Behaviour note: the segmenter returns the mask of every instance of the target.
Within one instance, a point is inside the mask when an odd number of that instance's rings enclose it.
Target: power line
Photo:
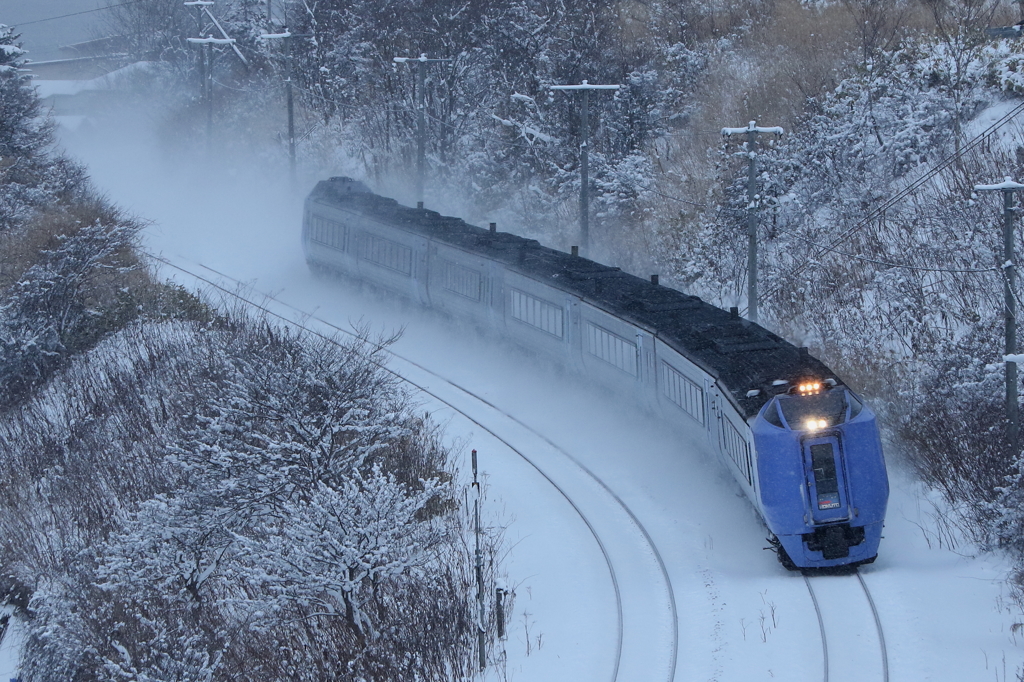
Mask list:
[[[819,243],[788,230],[778,229],[779,232],[786,234],[826,251],[847,257],[887,267],[920,271],[962,274],[963,273],[982,273],[998,271],[998,267],[993,267],[981,269],[970,269],[936,268],[920,266],[914,266],[875,259],[860,255],[846,252]]]
[[[128,1],[113,5],[61,15],[27,22],[13,25],[19,27],[31,25],[85,14],[92,13],[114,8],[137,4],[145,0],[128,0]]]
[[[972,139],[958,151],[948,156],[917,180],[911,183],[880,206],[872,211],[863,219],[837,237],[827,246],[821,245],[823,251],[797,267],[791,272],[789,276],[797,276],[807,267],[810,261],[837,246],[918,189],[967,153],[979,146],[996,130],[1024,111],[1024,101]],[[761,295],[759,299],[764,300],[776,295],[782,290],[780,285]]]

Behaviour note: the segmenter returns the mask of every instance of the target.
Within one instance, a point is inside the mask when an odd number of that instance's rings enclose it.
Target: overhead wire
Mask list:
[[[14,24],[15,27],[19,27],[37,24],[95,12],[136,4],[145,0],[128,0],[124,2],[93,9],[70,13],[62,15],[51,17]]]
[[[925,184],[930,181],[956,161],[979,146],[997,130],[1024,111],[1023,101],[961,147],[961,149],[947,156],[916,180],[909,184],[871,212],[857,223],[839,235],[827,245],[819,245],[821,252],[813,256],[790,272],[789,277],[797,276],[807,268],[812,261],[828,252],[839,252],[834,248],[884,214],[891,208]],[[781,284],[757,296],[759,301],[765,301],[779,293],[782,288]]]
[[[847,257],[891,268],[895,268],[922,271],[959,274],[966,273],[981,273],[997,271],[1001,268],[995,267],[975,269],[937,268],[904,264],[876,259],[857,254],[841,251],[832,247],[824,245],[791,231],[777,228],[778,232],[784,233],[818,248]]]

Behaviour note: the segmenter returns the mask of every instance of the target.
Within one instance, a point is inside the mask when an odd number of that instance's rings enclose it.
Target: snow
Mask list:
[[[210,37],[206,38],[187,38],[187,42],[195,44],[229,45],[233,45],[235,43],[235,39],[225,38],[215,38]]]
[[[583,80],[581,84],[577,85],[554,85],[550,86],[550,90],[566,90],[570,91],[577,90],[616,90],[620,89],[620,85],[603,85],[589,84],[587,80]]]
[[[757,127],[755,121],[750,121],[747,127],[743,128],[734,128],[726,127],[721,129],[721,136],[728,136],[742,134],[751,132],[760,133],[782,135],[784,134],[784,129],[778,126],[766,127]]]
[[[155,221],[145,234],[146,247],[195,272],[215,277],[205,266],[251,284],[256,292],[274,292],[276,299],[344,328],[358,319],[384,329],[405,328],[394,367],[469,416],[426,394],[423,405],[448,426],[448,439],[479,451],[487,515],[513,520],[507,531],[509,584],[517,595],[506,648],[508,678],[535,682],[612,679],[617,645],[617,610],[609,569],[584,515],[608,549],[622,592],[623,632],[620,680],[819,680],[823,654],[811,599],[802,578],[781,568],[766,547],[764,527],[727,472],[711,457],[705,439],[687,423],[669,424],[627,404],[607,390],[587,384],[475,330],[337,281],[312,279],[305,266],[299,242],[301,194],[289,196],[283,183],[262,184],[241,162],[194,180],[189,163],[179,169],[155,153],[156,141],[122,126],[112,138],[66,135],[65,144],[88,163],[101,189],[127,208]],[[879,608],[888,643],[891,679],[950,681],[1012,678],[1024,659],[1013,630],[1018,617],[1004,581],[1011,565],[999,555],[978,553],[948,525],[941,506],[903,471],[897,453],[889,452],[893,494],[879,560],[862,571]],[[677,607],[678,655],[673,662],[667,587],[642,533],[613,497],[618,497],[646,530],[663,558]],[[848,610],[872,637],[854,595],[833,594],[833,609]],[[428,368],[487,401],[488,405],[410,363]],[[295,318],[296,312],[271,299],[269,306]],[[195,282],[165,267],[160,274]],[[549,480],[509,445],[534,461]],[[579,512],[551,483],[561,485]],[[491,667],[488,679],[505,679]],[[612,496],[582,466],[607,485]]]
[[[154,67],[153,62],[136,62],[96,78],[87,80],[47,80],[35,79],[33,83],[40,97],[45,98],[54,96],[75,95],[85,91],[102,90],[109,90],[114,88],[119,79],[138,73],[145,73],[151,71]]]
[[[1017,183],[1007,176],[1002,183],[986,185],[979,184],[974,186],[974,191],[986,191],[1009,190],[1015,190],[1024,189],[1024,184]]]

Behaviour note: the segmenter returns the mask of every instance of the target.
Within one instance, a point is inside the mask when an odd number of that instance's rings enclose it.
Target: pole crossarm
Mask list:
[[[196,7],[200,9],[201,13],[205,13],[220,32],[221,33],[223,42],[207,42],[214,40],[221,40],[212,38],[202,39],[188,39],[189,43],[229,45],[241,61],[248,67],[249,63],[237,46],[234,44],[235,40],[231,39],[223,27],[212,13],[209,7],[215,4],[207,0],[190,0],[182,4],[187,7]]]
[[[1024,184],[1017,183],[1007,176],[1002,183],[987,185],[974,185],[974,191],[994,191],[1017,190],[1024,189]]]
[[[784,129],[778,126],[766,127],[762,127],[756,126],[756,121],[750,121],[747,128],[732,128],[726,127],[721,129],[721,133],[723,137],[748,133],[775,134],[780,136],[785,134]]]
[[[207,37],[208,38],[187,38],[187,42],[194,44],[228,45],[235,44],[235,39],[228,39]]]
[[[553,85],[548,87],[552,90],[568,91],[591,90],[619,90],[622,86],[615,84],[610,84],[606,85],[598,84],[589,84],[588,80],[583,80],[579,85]]]
[[[429,58],[424,54],[417,57],[394,57],[393,60],[396,63],[432,63],[454,61],[450,58]]]

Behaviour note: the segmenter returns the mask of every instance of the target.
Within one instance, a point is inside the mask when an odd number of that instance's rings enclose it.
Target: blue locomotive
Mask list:
[[[780,561],[790,570],[869,564],[877,555],[888,495],[888,484],[875,415],[825,364],[764,328],[689,295],[587,259],[541,246],[537,241],[498,231],[493,223],[486,230],[423,208],[409,208],[370,192],[360,183],[344,177],[319,182],[306,200],[302,236],[309,267],[364,281],[452,316],[474,322],[620,392],[674,420],[689,420],[702,430],[764,520]]]

